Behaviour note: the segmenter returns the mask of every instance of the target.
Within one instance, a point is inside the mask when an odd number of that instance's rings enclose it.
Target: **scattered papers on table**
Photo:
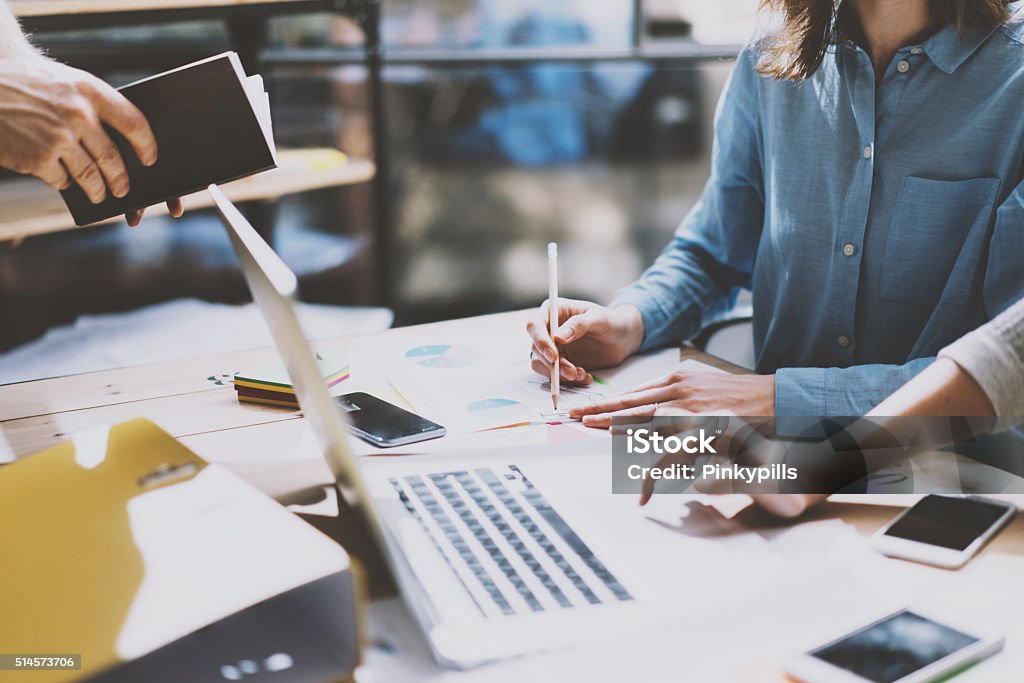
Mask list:
[[[411,335],[392,335],[374,340],[372,354],[382,372],[417,413],[445,426],[449,434],[474,432],[517,426],[569,423],[568,410],[626,390],[637,384],[670,373],[679,363],[679,351],[673,348],[628,359],[621,367],[598,373],[595,383],[585,387],[562,384],[558,411],[551,404],[549,380],[530,369],[529,346],[525,336],[511,335],[504,330],[484,331],[461,340],[455,339],[447,332]],[[565,431],[558,431],[560,438],[569,434]]]

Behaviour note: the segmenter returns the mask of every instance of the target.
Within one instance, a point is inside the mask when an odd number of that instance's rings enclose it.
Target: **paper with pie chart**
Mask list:
[[[465,340],[457,340],[438,335],[420,334],[397,335],[374,340],[373,347],[367,349],[391,384],[415,412],[444,426],[451,435],[526,424],[540,425],[569,422],[567,410],[628,389],[636,384],[669,373],[678,363],[678,351],[673,349],[635,357],[619,367],[599,373],[602,380],[586,387],[562,384],[558,412],[553,410],[548,379],[533,372],[530,367],[528,340],[523,336],[507,334],[505,330],[483,330]]]
[[[521,365],[517,368],[510,366],[499,372],[491,371],[481,374],[465,375],[458,378],[439,378],[427,383],[396,379],[396,372],[389,376],[397,391],[402,394],[418,413],[445,426],[449,433],[463,433],[518,425],[563,423],[570,422],[566,411],[571,406],[595,400],[604,396],[603,392],[564,387],[558,412],[553,409],[548,382],[538,377]],[[460,356],[445,357],[442,353],[434,358],[435,364],[423,366],[443,375],[448,363]]]
[[[559,412],[553,409],[549,393],[541,391],[539,383],[520,382],[518,386],[510,385],[495,387],[486,386],[468,387],[468,392],[446,404],[435,408],[442,424],[452,425],[449,429],[458,432],[482,430],[516,426],[572,423],[566,411],[571,401],[561,401]]]

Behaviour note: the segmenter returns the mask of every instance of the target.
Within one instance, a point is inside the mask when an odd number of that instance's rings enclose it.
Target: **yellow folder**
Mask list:
[[[349,557],[341,547],[224,468],[205,462],[149,421],[142,419],[81,434],[73,439],[0,469],[0,654],[81,654],[81,669],[16,673],[0,670],[0,680],[51,681],[78,680],[139,659],[201,629],[269,599],[336,575],[352,576]],[[331,644],[339,651],[358,652],[355,594],[341,595],[327,609],[340,610],[348,641]]]

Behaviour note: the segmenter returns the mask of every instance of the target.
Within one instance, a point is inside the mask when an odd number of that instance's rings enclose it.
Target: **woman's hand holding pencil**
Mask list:
[[[546,300],[527,323],[527,331],[532,341],[532,369],[539,374],[549,376],[553,365],[557,362],[561,380],[569,383],[585,385],[593,381],[591,371],[618,365],[640,348],[644,334],[642,318],[638,309],[628,304],[611,309],[591,302],[559,298],[557,314],[558,327],[552,335],[549,331],[550,321],[550,301]]]

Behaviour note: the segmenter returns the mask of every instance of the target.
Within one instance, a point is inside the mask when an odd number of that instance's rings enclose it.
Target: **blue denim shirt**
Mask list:
[[[850,41],[831,48],[817,74],[803,83],[779,81],[756,74],[757,46],[744,49],[717,109],[711,175],[702,197],[653,266],[635,283],[618,293],[612,305],[630,303],[640,308],[645,326],[645,349],[688,338],[731,306],[740,287],[752,289],[757,371],[776,374],[776,409],[779,416],[862,415],[927,365],[941,348],[998,314],[1024,293],[1024,22],[1020,10],[1009,23],[992,30],[945,28],[922,44],[901,48],[878,84],[868,54]]]

